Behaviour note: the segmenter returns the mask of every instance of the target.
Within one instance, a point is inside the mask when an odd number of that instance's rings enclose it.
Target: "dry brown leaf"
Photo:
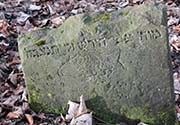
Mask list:
[[[37,116],[41,119],[46,119],[47,117],[46,118],[45,113],[41,113]]]
[[[8,118],[11,119],[17,119],[21,116],[18,114],[13,112],[9,112],[7,115]]]
[[[173,29],[175,33],[179,33],[180,35],[180,23],[179,25],[174,27],[174,29]]]
[[[51,22],[56,26],[58,26],[62,24],[63,23],[63,19],[62,21],[61,17],[56,17],[52,19],[51,18]]]
[[[180,42],[174,42],[171,44],[175,49],[176,51],[180,51]]]
[[[7,100],[3,102],[4,105],[13,106],[14,106],[14,104],[19,98],[19,96],[15,95],[13,95],[9,97],[6,99]]]
[[[15,111],[12,112],[19,115],[23,115],[23,112],[22,107],[15,107]]]
[[[173,3],[173,0],[167,0],[167,4],[170,5]]]
[[[27,91],[28,90],[24,89],[22,94],[21,101],[23,101],[27,102],[28,101],[27,96]]]
[[[17,84],[17,74],[13,74],[13,71],[9,76],[8,80],[9,78],[11,82],[11,83],[16,86]]]
[[[8,36],[9,34],[8,27],[8,23],[5,21],[1,21],[0,24],[0,31],[4,34],[2,35]]]
[[[11,66],[16,65],[21,63],[20,59],[17,57],[13,57],[12,61],[7,63],[7,66]]]
[[[32,115],[29,114],[25,114],[25,116],[29,123],[29,125],[34,125],[34,121]]]
[[[25,90],[24,86],[20,85],[18,85],[14,92],[15,95],[19,95],[19,94],[23,93],[24,89]]]
[[[66,120],[62,114],[61,113],[60,117],[64,123],[65,121],[66,123]]]
[[[22,110],[25,111],[29,110],[30,109],[29,104],[28,102],[23,102],[22,106]]]

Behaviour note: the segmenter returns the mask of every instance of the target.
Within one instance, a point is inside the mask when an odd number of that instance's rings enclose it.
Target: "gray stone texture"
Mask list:
[[[31,104],[35,109],[58,113],[63,110],[69,100],[79,100],[79,97],[82,93],[86,98],[88,107],[93,110],[96,115],[108,122],[115,123],[122,121],[128,123],[132,120],[139,119],[147,123],[154,125],[173,125],[174,115],[172,88],[172,84],[173,86],[170,64],[166,24],[166,9],[161,5],[154,3],[131,7],[110,13],[98,13],[79,15],[68,18],[63,25],[56,29],[43,29],[22,35],[19,39],[19,50],[22,61],[25,78],[29,91]]]

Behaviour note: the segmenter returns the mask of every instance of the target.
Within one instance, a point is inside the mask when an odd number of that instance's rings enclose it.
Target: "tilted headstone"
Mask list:
[[[166,20],[166,9],[161,5],[154,3],[142,5],[131,7],[110,13],[98,13],[79,15],[71,17],[65,21],[63,25],[56,29],[43,29],[22,35],[19,39],[19,50],[22,61],[24,73],[30,96],[30,103],[33,108],[42,111],[59,113],[63,110],[69,100],[79,100],[79,96],[83,94],[86,98],[88,106],[97,116],[106,121],[113,123],[117,123],[120,121],[129,121],[138,119],[153,125],[172,125],[174,118],[174,114],[172,88],[172,79],[170,65],[170,61],[168,53],[168,46]]]

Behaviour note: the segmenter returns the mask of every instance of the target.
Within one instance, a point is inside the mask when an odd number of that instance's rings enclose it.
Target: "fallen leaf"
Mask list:
[[[49,8],[50,15],[56,14],[55,13],[55,12],[49,4],[47,4],[48,10]]]
[[[23,115],[23,111],[21,106],[19,107],[14,107],[15,112],[14,110],[13,113],[20,115],[19,116]]]
[[[24,86],[20,85],[18,85],[14,92],[15,95],[19,95],[23,93],[25,89]],[[17,76],[17,73],[16,74]]]
[[[19,96],[15,95],[13,95],[9,97],[6,99],[7,100],[3,102],[3,105],[14,106],[15,103],[18,99],[19,101]]]
[[[126,7],[127,5],[128,7],[129,1],[129,0],[126,1],[125,3],[124,1],[119,3],[119,7],[122,8]]]
[[[23,12],[20,12],[19,15],[20,15],[17,19],[17,23],[21,25],[24,25],[30,16],[30,15],[27,14]]]
[[[27,90],[25,89],[24,88],[23,93],[21,99],[21,101],[26,101],[27,102],[28,101],[27,96]]]
[[[34,121],[32,115],[29,114],[25,114],[25,116],[29,123],[29,125],[34,125]]]
[[[10,111],[7,115],[8,118],[11,119],[18,119],[20,116],[21,115],[11,112]]]
[[[173,28],[173,30],[174,32],[180,34],[180,24],[176,26]]]
[[[17,84],[17,74],[13,74],[13,71],[9,76],[8,78],[15,87]]]
[[[56,26],[58,26],[62,24],[63,23],[63,19],[62,21],[61,17],[56,17],[52,19],[51,18],[51,22]]]
[[[3,34],[3,37],[7,37],[9,35],[8,26],[9,26],[7,22],[5,21],[0,21],[0,30]]]
[[[173,24],[178,24],[179,20],[179,19],[174,17],[170,17],[168,21],[168,26],[175,25]]]
[[[36,10],[40,10],[41,8],[41,6],[39,6],[31,4],[29,7],[29,10],[35,11]]]
[[[180,51],[180,42],[178,42],[174,41],[171,45],[174,47],[177,52]]]

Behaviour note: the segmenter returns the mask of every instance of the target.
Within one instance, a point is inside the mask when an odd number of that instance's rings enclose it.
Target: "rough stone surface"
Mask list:
[[[142,5],[132,8],[130,7],[116,12],[108,13],[97,13],[74,16],[69,18],[61,27],[52,30],[44,29],[23,35],[19,39],[19,49],[25,75],[26,82],[28,86],[30,97],[30,103],[35,109],[58,113],[63,110],[69,100],[79,100],[79,96],[82,94],[86,97],[88,106],[94,111],[95,115],[109,122],[116,123],[120,121],[130,122],[136,119],[140,119],[144,122],[155,125],[168,125],[173,124],[174,116],[172,89],[172,81],[170,63],[168,52],[168,47],[166,25],[166,11],[164,6],[154,3]]]

